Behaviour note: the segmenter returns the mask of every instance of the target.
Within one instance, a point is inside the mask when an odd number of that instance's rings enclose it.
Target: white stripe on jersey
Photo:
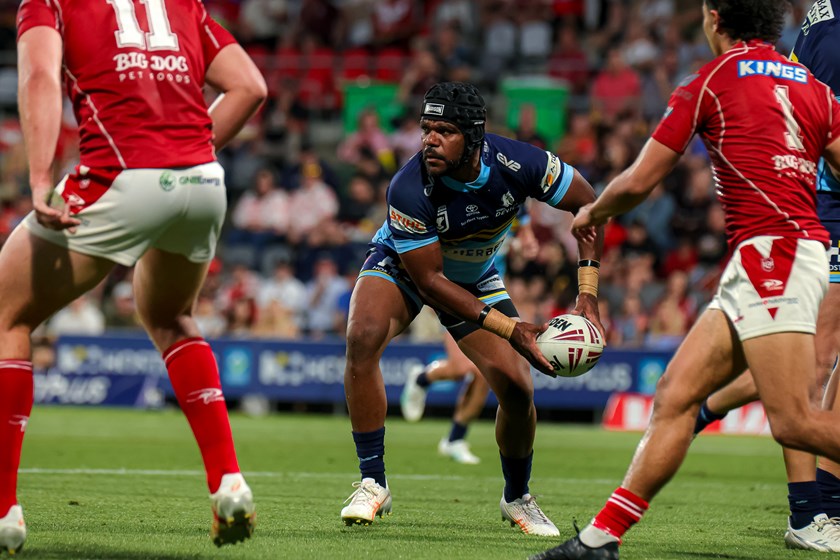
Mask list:
[[[108,132],[104,125],[98,117],[98,111],[90,95],[81,89],[76,78],[69,70],[65,64],[64,66],[64,71],[74,83],[74,88],[86,97],[87,102],[93,113],[93,118],[105,137],[108,141],[116,155],[123,169],[128,168],[121,153],[117,147],[112,137]]]

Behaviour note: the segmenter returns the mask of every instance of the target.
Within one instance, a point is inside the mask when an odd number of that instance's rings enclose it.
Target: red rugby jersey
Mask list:
[[[772,45],[759,41],[738,44],[684,80],[672,95],[665,115],[652,136],[655,140],[682,154],[695,132],[699,133],[711,156],[718,196],[725,212],[727,237],[731,248],[750,237],[766,235],[813,239],[829,244],[829,236],[818,219],[815,207],[815,184],[818,161],[826,146],[840,135],[840,106],[827,86],[815,79],[806,68],[777,53]]]
[[[200,0],[23,0],[18,11],[18,38],[34,26],[50,26],[61,32],[64,49],[64,79],[80,130],[80,164],[94,168],[165,168],[196,165],[214,160],[211,123],[202,91],[206,69],[221,49],[235,41],[231,35],[208,16]]]

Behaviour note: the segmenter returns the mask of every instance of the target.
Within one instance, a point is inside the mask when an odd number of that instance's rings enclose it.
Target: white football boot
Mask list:
[[[526,494],[520,498],[508,503],[503,495],[500,504],[501,513],[503,521],[508,521],[511,526],[519,526],[522,532],[531,535],[555,537],[559,535],[559,531],[555,525],[550,521],[537,504],[535,498],[529,494]]]
[[[381,486],[372,478],[365,478],[361,481],[352,483],[355,490],[345,501],[348,505],[341,510],[341,517],[345,525],[350,526],[354,524],[369,525],[374,521],[375,516],[391,515],[392,500],[389,488]]]
[[[438,454],[449,457],[459,463],[469,465],[475,465],[480,463],[480,458],[473,454],[470,449],[469,444],[463,439],[450,442],[448,437],[444,437],[438,444]]]
[[[400,401],[402,414],[406,421],[411,422],[418,422],[422,418],[424,413],[427,393],[427,389],[417,384],[417,379],[426,369],[421,366],[417,366],[410,371],[403,389]]]
[[[211,537],[215,545],[220,547],[226,544],[235,544],[251,537],[254,529],[256,519],[253,495],[251,490],[240,473],[223,475],[219,489],[215,493],[210,495],[213,514],[213,522],[211,530]]]
[[[21,550],[25,541],[27,532],[22,509],[20,505],[17,504],[10,507],[6,515],[0,521],[0,553],[6,551],[11,556],[15,554]]]
[[[788,548],[813,550],[825,552],[840,552],[840,526],[824,514],[818,514],[810,524],[800,529],[793,529],[790,524],[790,519],[784,538]]]

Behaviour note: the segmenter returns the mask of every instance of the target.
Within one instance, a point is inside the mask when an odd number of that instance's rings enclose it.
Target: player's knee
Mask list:
[[[675,376],[666,372],[660,379],[657,385],[654,401],[654,411],[657,416],[661,418],[665,418],[676,417],[687,413],[702,402],[704,396],[698,394],[685,384],[675,380]]]
[[[348,365],[352,365],[353,362],[372,358],[376,356],[380,348],[382,348],[388,335],[388,323],[383,324],[379,321],[363,320],[352,320],[348,323],[346,337]]]
[[[514,376],[506,375],[505,372],[499,371],[494,373],[500,378],[504,377],[505,381],[497,392],[497,398],[502,409],[509,414],[518,414],[522,413],[527,414],[531,409],[533,402],[533,385],[519,376]]]
[[[812,427],[812,414],[807,412],[800,414],[793,414],[779,411],[779,412],[768,410],[767,413],[772,435],[775,440],[781,445],[788,448],[802,450],[810,450],[812,447],[811,434],[814,433]]]

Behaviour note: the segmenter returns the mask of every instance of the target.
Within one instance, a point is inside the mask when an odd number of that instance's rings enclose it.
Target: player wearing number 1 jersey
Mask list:
[[[18,13],[19,107],[27,153],[34,210],[12,234],[0,252],[0,517],[0,550],[17,551],[23,544],[27,531],[15,492],[22,443],[34,396],[29,333],[50,315],[101,281],[116,263],[136,267],[134,286],[138,312],[153,342],[162,353],[174,391],[195,435],[205,466],[214,519],[211,535],[217,545],[241,541],[251,535],[254,518],[253,497],[239,470],[215,359],[190,314],[213,253],[225,212],[224,174],[214,156],[257,109],[267,93],[258,69],[231,36],[207,15],[199,0],[23,0]],[[61,117],[62,83],[73,104],[80,135],[80,165],[53,190],[52,169]],[[222,92],[208,112],[201,91],[206,82]]]
[[[816,201],[817,164],[821,155],[836,168],[840,162],[840,106],[827,86],[816,80],[804,66],[790,61],[773,49],[784,23],[787,0],[703,0],[703,29],[716,58],[682,83],[672,95],[667,112],[634,164],[609,184],[599,199],[576,214],[573,226],[583,238],[590,229],[640,203],[672,168],[696,132],[704,140],[712,161],[719,198],[724,209],[731,257],[723,272],[717,294],[679,348],[657,387],[652,420],[622,483],[592,521],[576,537],[533,558],[540,559],[618,559],[618,546],[625,532],[642,518],[651,500],[676,473],[690,445],[698,408],[707,395],[750,367],[753,374],[776,440],[789,447],[825,454],[834,460],[840,459],[840,425],[831,421],[831,413],[811,408],[808,395],[815,375],[814,339],[819,305],[828,287],[826,249],[830,237],[817,218]]]

